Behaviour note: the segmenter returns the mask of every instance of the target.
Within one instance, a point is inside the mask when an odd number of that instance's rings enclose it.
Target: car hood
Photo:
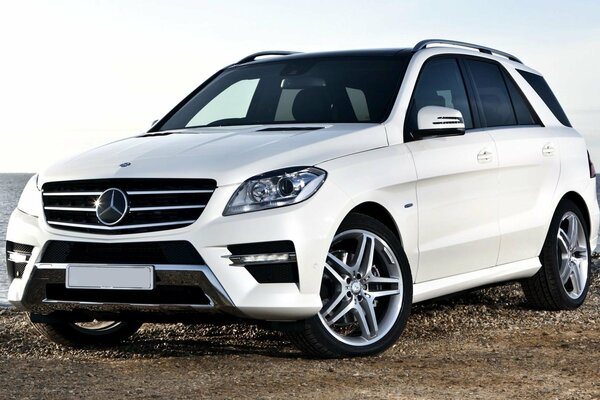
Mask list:
[[[302,130],[289,126],[268,126],[204,128],[162,132],[123,139],[88,151],[55,164],[40,174],[39,185],[52,181],[113,178],[214,178],[219,186],[240,183],[255,175],[277,169],[295,166],[311,166],[339,157],[388,145],[384,126],[377,124],[333,124],[312,129],[317,126],[302,126]]]

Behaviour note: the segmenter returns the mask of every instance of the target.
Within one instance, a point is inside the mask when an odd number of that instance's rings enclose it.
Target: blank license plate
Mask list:
[[[152,290],[154,285],[154,275],[152,266],[100,266],[78,265],[68,265],[66,269],[66,288],[82,289],[109,289]]]

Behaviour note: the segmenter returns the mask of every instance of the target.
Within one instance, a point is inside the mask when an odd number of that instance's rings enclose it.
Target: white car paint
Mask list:
[[[62,230],[49,226],[42,215],[32,216],[16,209],[10,219],[6,240],[33,245],[34,251],[23,278],[12,280],[8,300],[20,307],[29,275],[45,243],[50,240],[73,240],[104,243],[137,242],[152,240],[188,240],[195,246],[238,310],[250,317],[269,320],[295,320],[315,315],[322,306],[319,291],[327,250],[340,223],[353,208],[366,202],[376,203],[384,207],[393,218],[409,261],[414,283],[414,298],[416,302],[491,283],[533,276],[541,265],[537,259],[555,208],[565,193],[576,192],[584,199],[590,218],[590,246],[596,247],[599,215],[594,182],[589,176],[584,140],[574,129],[563,127],[544,103],[513,68],[532,69],[497,56],[477,53],[478,57],[495,60],[503,65],[521,88],[544,124],[544,128],[489,129],[468,132],[463,136],[435,138],[403,143],[404,117],[420,70],[425,60],[440,54],[474,54],[472,50],[437,47],[419,51],[412,58],[391,114],[384,124],[330,124],[318,130],[297,132],[258,132],[263,126],[199,129],[177,134],[121,140],[58,163],[40,174],[38,185],[53,181],[121,177],[208,178],[217,179],[218,187],[200,218],[191,226],[165,231],[111,236]],[[241,182],[252,176],[280,168],[301,165],[316,166],[328,172],[327,180],[315,195],[305,202],[287,207],[223,217],[223,209]],[[296,247],[299,270],[299,284],[258,284],[244,268],[231,268],[227,259],[227,244],[291,239]],[[550,157],[542,152],[551,143],[555,150]],[[118,167],[123,161],[132,163],[128,168]],[[484,151],[484,162],[477,157]]]

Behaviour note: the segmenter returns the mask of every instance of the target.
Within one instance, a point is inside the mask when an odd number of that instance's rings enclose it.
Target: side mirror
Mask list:
[[[151,124],[151,129],[155,124],[156,126],[156,123],[160,120],[156,119],[158,120],[154,120]]]
[[[418,129],[416,133],[419,137],[438,136],[444,136],[463,135],[465,132],[465,126],[462,114],[459,110],[445,107],[435,106],[427,106],[422,108],[418,111],[417,118]]]

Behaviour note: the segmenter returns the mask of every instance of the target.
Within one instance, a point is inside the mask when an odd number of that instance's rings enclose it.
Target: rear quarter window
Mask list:
[[[570,122],[560,104],[547,83],[542,76],[521,70],[517,69],[517,70],[542,99],[558,120],[564,125],[568,127],[572,127]]]

